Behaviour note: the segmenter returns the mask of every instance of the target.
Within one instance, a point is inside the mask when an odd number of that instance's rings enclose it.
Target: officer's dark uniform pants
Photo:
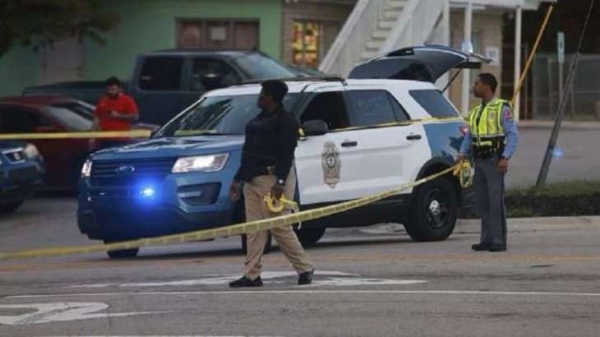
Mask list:
[[[489,159],[475,159],[474,163],[475,165],[474,186],[476,195],[478,210],[481,217],[481,244],[497,244],[506,246],[507,236],[506,209],[504,199],[504,174],[498,170],[498,158],[494,157]]]

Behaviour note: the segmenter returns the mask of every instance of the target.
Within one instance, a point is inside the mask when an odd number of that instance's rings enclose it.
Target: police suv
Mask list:
[[[402,49],[357,66],[347,79],[336,78],[298,79],[287,81],[289,92],[284,101],[284,107],[298,117],[305,135],[300,139],[295,156],[297,183],[296,200],[303,210],[316,208],[378,193],[438,172],[452,165],[463,139],[465,124],[459,113],[433,83],[452,68],[471,67],[474,63],[473,56],[444,47],[421,46]],[[245,126],[259,111],[256,103],[261,87],[257,82],[209,92],[164,126],[147,141],[119,148],[108,149],[93,154],[83,167],[77,215],[79,230],[90,238],[109,242],[178,233],[244,222],[243,201],[233,204],[227,193],[240,162]],[[365,226],[385,222],[403,222],[408,234],[416,241],[445,240],[453,232],[459,209],[465,200],[457,179],[448,175],[370,206],[303,224],[297,234],[304,245],[315,244],[323,235],[327,227]],[[112,258],[136,256],[138,249],[108,252]]]

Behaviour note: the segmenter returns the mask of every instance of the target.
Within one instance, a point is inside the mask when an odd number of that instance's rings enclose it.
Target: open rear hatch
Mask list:
[[[383,55],[368,61],[353,68],[349,75],[349,79],[396,79],[425,81],[434,83],[441,77],[453,68],[464,69],[479,69],[482,63],[488,63],[491,61],[483,56],[475,54],[469,54],[450,48],[443,46],[435,46],[427,45],[400,49]]]

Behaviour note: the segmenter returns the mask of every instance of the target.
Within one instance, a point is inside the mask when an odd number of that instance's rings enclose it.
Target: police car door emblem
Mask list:
[[[322,154],[322,166],[324,178],[324,182],[333,189],[339,182],[341,178],[340,176],[341,170],[341,163],[340,154],[334,142],[328,142],[324,143],[324,148]]]

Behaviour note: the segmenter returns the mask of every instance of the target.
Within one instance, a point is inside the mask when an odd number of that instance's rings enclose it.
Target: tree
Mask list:
[[[35,50],[51,46],[53,42],[71,38],[75,38],[80,42],[87,39],[101,44],[105,42],[102,35],[116,26],[119,20],[118,14],[105,6],[106,2],[102,0],[0,0],[0,57],[16,46],[32,46]]]

